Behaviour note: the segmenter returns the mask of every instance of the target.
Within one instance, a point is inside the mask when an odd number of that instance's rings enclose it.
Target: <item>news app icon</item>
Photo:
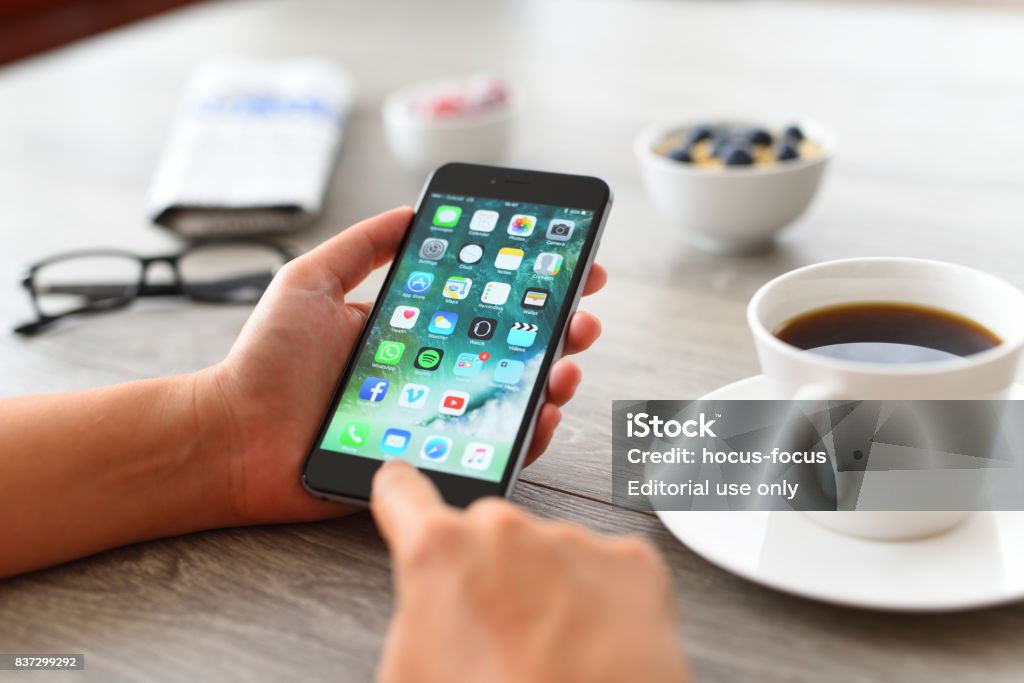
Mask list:
[[[461,460],[461,464],[464,468],[476,470],[480,471],[488,469],[492,461],[494,453],[494,447],[488,444],[472,442],[466,446]]]
[[[462,416],[466,411],[470,398],[469,394],[465,392],[453,390],[449,390],[444,392],[443,396],[438,408],[439,413],[451,416]]]
[[[387,393],[390,384],[389,380],[377,377],[367,377],[364,381],[359,393],[359,399],[371,402],[379,402],[383,400]]]
[[[423,443],[420,454],[421,459],[436,463],[444,462],[447,458],[451,449],[452,441],[450,438],[438,435],[431,435]]]
[[[400,455],[405,452],[411,439],[411,432],[395,428],[389,428],[385,433],[382,439],[379,447],[382,452],[394,455]]]

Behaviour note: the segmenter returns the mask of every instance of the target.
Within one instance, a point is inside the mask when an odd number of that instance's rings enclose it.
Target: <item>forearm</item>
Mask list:
[[[228,444],[196,388],[202,376],[196,374],[123,384],[85,392],[11,399],[0,402],[0,576],[12,575],[133,542],[227,524],[233,520],[230,498],[231,459],[218,452]]]

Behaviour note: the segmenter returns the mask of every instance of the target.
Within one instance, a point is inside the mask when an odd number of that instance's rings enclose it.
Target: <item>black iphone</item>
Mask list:
[[[544,396],[548,370],[560,354],[570,316],[578,303],[611,204],[611,191],[604,181],[591,177],[453,163],[437,169],[427,183],[414,216],[372,312],[344,372],[307,457],[301,480],[313,496],[336,501],[366,505],[373,475],[384,460],[401,457],[424,471],[435,482],[446,501],[461,507],[485,495],[508,495],[523,463]]]

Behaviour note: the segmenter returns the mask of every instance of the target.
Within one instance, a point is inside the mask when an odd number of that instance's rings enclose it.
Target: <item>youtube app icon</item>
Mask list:
[[[454,416],[459,416],[465,413],[469,402],[469,394],[465,392],[451,390],[444,393],[438,410],[442,414]]]

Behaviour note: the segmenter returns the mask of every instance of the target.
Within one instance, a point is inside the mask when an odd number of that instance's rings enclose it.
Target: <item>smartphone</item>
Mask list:
[[[316,498],[366,506],[374,473],[386,459],[403,458],[428,474],[448,503],[462,507],[483,496],[508,495],[522,466],[544,398],[548,372],[563,348],[568,322],[579,301],[610,208],[612,191],[604,181],[591,177],[454,163],[439,167],[429,179],[385,283],[345,369],[302,469],[303,486]]]

